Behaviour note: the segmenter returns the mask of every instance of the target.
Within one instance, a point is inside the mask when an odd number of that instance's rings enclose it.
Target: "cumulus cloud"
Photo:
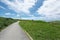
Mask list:
[[[43,4],[39,9],[39,10],[36,11],[41,15],[45,15],[46,16],[42,18],[46,18],[46,20],[58,20],[59,19],[60,21],[60,0],[45,0]]]
[[[42,3],[44,4],[36,11],[41,15],[43,15],[38,19],[47,20],[60,20],[60,0],[46,0]],[[20,14],[26,14],[33,17],[31,18],[34,19],[32,18],[37,19],[36,17],[30,14],[32,12],[28,10],[33,7],[34,7],[35,4],[37,0],[1,0],[1,2],[5,3],[8,7],[10,9],[15,11],[16,13],[17,11],[17,15],[19,18]],[[11,15],[8,13],[6,13],[6,15]],[[0,8],[3,8],[1,5]],[[37,5],[39,5],[38,3]]]
[[[10,15],[12,14],[10,13],[5,13],[5,15],[9,16]]]
[[[9,9],[11,9],[19,13],[19,12],[23,11],[21,12],[29,13],[29,8],[30,8],[34,5],[35,5],[36,0],[25,0],[22,2],[18,0],[8,1],[10,0],[0,0],[7,5],[8,5]]]

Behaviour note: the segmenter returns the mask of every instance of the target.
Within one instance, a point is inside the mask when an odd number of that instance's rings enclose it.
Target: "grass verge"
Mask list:
[[[22,28],[28,32],[33,39],[34,40],[60,40],[60,22],[49,22],[39,21],[27,20],[21,20],[20,23],[19,23]]]

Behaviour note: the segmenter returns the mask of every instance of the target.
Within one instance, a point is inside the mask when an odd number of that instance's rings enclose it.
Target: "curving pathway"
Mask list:
[[[0,32],[0,40],[31,40],[29,38],[22,29],[18,24],[20,22],[15,22],[17,23],[14,23],[9,26],[5,29]]]

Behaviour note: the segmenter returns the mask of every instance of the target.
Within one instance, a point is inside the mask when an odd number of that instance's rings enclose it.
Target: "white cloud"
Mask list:
[[[18,13],[22,11],[22,12],[29,13],[29,8],[30,8],[34,5],[35,5],[36,0],[24,0],[24,2],[20,2],[19,0],[15,0],[12,2],[11,2],[8,0],[0,0],[4,3],[7,4],[9,8],[17,12]]]
[[[19,13],[18,15],[17,13],[17,17],[20,17]]]
[[[48,19],[51,20],[56,20],[60,19],[60,0],[45,0],[43,4],[39,9],[37,12],[40,14],[45,15],[44,19],[45,17],[47,21]]]
[[[10,13],[5,13],[5,15],[9,16],[10,15],[12,14]]]
[[[4,7],[0,6],[0,8],[5,9]]]

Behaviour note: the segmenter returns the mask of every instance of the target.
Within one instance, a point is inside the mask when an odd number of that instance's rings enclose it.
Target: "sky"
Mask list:
[[[60,20],[60,0],[0,0],[0,17],[5,17],[12,18],[21,19],[25,19],[32,20],[30,19],[37,20],[43,20],[47,21]]]

